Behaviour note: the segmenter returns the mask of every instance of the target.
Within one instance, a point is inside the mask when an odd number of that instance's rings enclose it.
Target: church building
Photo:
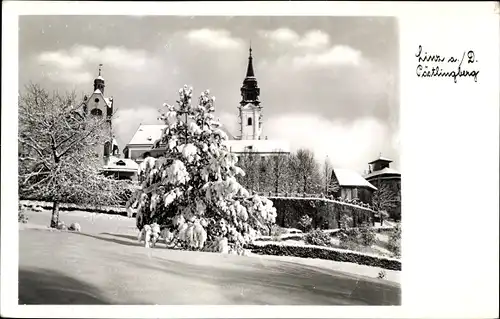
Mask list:
[[[239,130],[238,134],[234,135],[229,132],[222,122],[220,128],[227,134],[228,138],[224,143],[232,153],[239,154],[252,153],[258,155],[265,156],[290,153],[290,148],[287,142],[279,140],[270,140],[266,137],[263,137],[263,107],[260,100],[260,89],[255,75],[253,63],[252,48],[250,47],[246,74],[241,89],[241,100],[237,108],[239,123]],[[143,153],[148,152],[154,157],[161,156],[164,151],[164,145],[159,144],[162,132],[162,130],[167,126],[163,124],[141,124],[132,138],[123,151],[125,157],[133,160],[139,163],[143,161]]]
[[[105,81],[101,74],[102,70],[102,64],[100,64],[98,77],[94,81],[94,88],[93,93],[89,97],[85,94],[83,104],[83,110],[85,114],[106,119],[105,124],[105,134],[109,137],[105,143],[96,147],[95,151],[100,160],[102,160],[102,173],[107,176],[113,176],[119,179],[134,179],[136,176],[138,165],[132,160],[120,158],[119,152],[119,148],[113,133],[112,121],[112,117],[114,110],[114,102],[113,97],[106,98],[105,94]]]

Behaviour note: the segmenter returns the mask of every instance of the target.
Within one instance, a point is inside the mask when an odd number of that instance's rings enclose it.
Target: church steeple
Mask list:
[[[249,60],[247,69],[246,78],[253,77],[255,77],[253,68],[253,64],[252,49],[250,44],[249,51]]]
[[[103,64],[99,64],[99,72],[98,76],[94,81],[94,90],[95,92],[98,88],[104,95],[105,82],[104,79],[101,75],[102,68]]]
[[[245,80],[244,78],[243,84],[241,88],[241,93],[242,99],[239,105],[243,106],[249,103],[253,104],[257,106],[260,104],[259,97],[260,93],[260,89],[256,80],[253,65],[252,49],[250,45],[249,54],[247,70]]]
[[[262,109],[259,98],[260,92],[253,68],[253,62],[252,49],[250,44],[247,70],[246,75],[241,88],[241,93],[242,99],[239,108],[240,134],[239,138],[243,140],[255,140],[260,139],[262,131]]]

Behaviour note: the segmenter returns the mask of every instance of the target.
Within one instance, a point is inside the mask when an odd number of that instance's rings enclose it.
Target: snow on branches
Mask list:
[[[125,182],[112,180],[99,173],[101,165],[96,155],[96,149],[111,137],[107,129],[106,118],[90,116],[85,111],[83,105],[77,102],[74,94],[68,95],[50,94],[37,85],[33,84],[26,87],[26,91],[19,96],[19,134],[18,139],[19,151],[18,155],[19,163],[19,190],[21,197],[54,202],[51,226],[55,227],[58,222],[58,212],[59,202],[100,205],[110,205],[117,204],[120,200],[120,195],[128,190],[130,185]]]
[[[240,248],[253,239],[257,232],[264,225],[275,222],[276,210],[268,199],[257,196],[250,197],[249,192],[237,181],[238,177],[244,176],[244,171],[236,165],[238,158],[222,143],[228,138],[214,117],[214,99],[206,89],[199,98],[196,106],[192,104],[193,89],[185,86],[179,90],[179,99],[176,106],[164,104],[166,110],[160,117],[167,125],[163,132],[160,145],[165,145],[164,156],[157,159],[148,159],[150,165],[146,165],[144,179],[136,197],[137,215],[137,225],[140,230],[146,225],[158,223],[174,230],[174,237],[195,250],[210,247],[221,247],[221,241],[228,241],[230,246]],[[194,238],[204,238],[202,232],[206,232],[206,246],[203,239],[193,243]],[[192,229],[191,233],[199,235],[186,236],[186,229]],[[175,220],[186,221],[179,224]]]

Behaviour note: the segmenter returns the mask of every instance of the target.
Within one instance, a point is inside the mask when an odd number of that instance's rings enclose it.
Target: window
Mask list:
[[[247,120],[247,126],[251,126],[252,124],[252,119],[250,116]]]
[[[94,102],[95,100],[95,103],[99,103],[99,98],[95,98]]]
[[[356,189],[352,189],[352,195],[353,199],[356,198],[358,198],[358,189],[354,188]]]
[[[346,188],[346,197],[347,199],[351,199],[353,198],[352,195],[352,191],[349,187],[347,190]]]
[[[101,110],[96,108],[95,108],[91,110],[91,115],[98,116],[102,116],[103,114]]]
[[[105,142],[104,147],[104,155],[105,157],[110,156],[111,144],[110,142]]]

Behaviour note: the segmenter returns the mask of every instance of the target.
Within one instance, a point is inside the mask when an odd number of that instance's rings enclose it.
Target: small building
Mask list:
[[[389,166],[393,161],[380,155],[379,158],[373,161],[369,162],[369,168],[368,173],[363,177],[379,189],[384,188],[389,190],[393,192],[393,196],[396,203],[394,208],[388,210],[389,216],[398,221],[401,217],[401,173],[394,169]]]
[[[137,180],[137,176],[139,165],[134,161],[130,159],[119,158],[111,156],[107,164],[103,168],[103,174],[106,176],[113,176],[117,179],[122,180],[128,180],[135,181]]]
[[[136,132],[133,136],[130,141],[123,150],[124,158],[133,160],[138,163],[142,162],[144,153],[152,150],[156,143],[157,144],[161,137],[164,129],[166,128],[166,124],[140,124]]]
[[[345,200],[352,200],[356,199],[362,202],[367,204],[371,204],[373,194],[377,189],[377,188],[355,171],[350,169],[339,168],[335,168],[332,170],[331,181],[331,185],[337,185],[337,189],[333,191],[332,195],[335,197],[339,197]]]

